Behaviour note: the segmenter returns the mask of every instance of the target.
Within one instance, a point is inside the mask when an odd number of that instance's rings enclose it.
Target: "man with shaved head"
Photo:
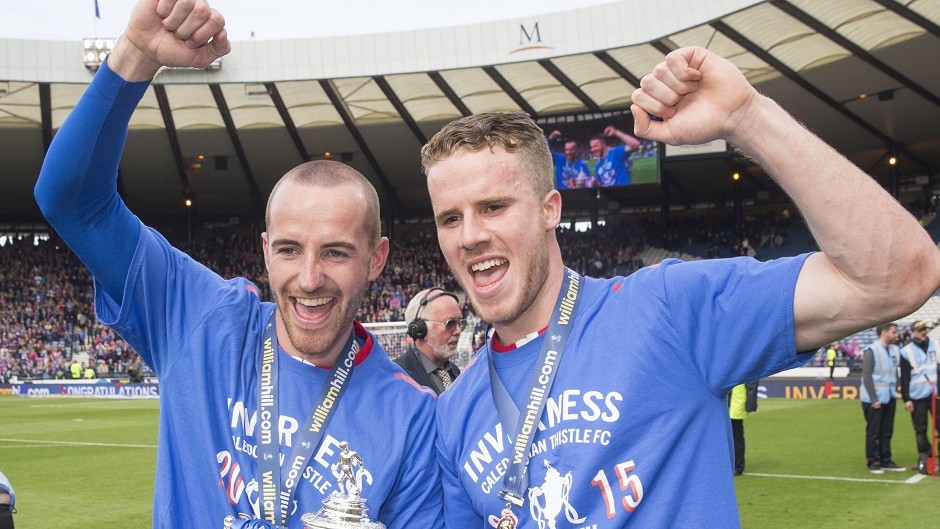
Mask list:
[[[442,502],[438,468],[433,458],[435,396],[405,375],[354,317],[370,281],[377,278],[385,266],[390,244],[380,233],[379,201],[373,186],[354,169],[331,161],[308,162],[286,173],[272,190],[266,209],[263,254],[275,303],[261,301],[257,287],[244,278],[225,280],[173,247],[129,211],[116,192],[117,168],[131,115],[161,66],[204,67],[230,49],[222,17],[203,0],[141,0],[135,7],[127,29],[51,145],[35,193],[44,215],[95,276],[97,317],[117,331],[158,375],[161,401],[153,528],[221,527],[226,516],[231,526],[303,528],[302,515],[319,510],[324,499],[340,489],[331,471],[345,446],[361,457],[355,484],[372,515],[391,529],[440,526]]]

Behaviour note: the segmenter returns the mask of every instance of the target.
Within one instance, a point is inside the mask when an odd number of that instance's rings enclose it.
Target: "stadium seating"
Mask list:
[[[22,379],[63,377],[72,361],[89,362],[99,369],[106,364],[109,376],[124,376],[134,353],[118,336],[95,320],[92,305],[92,279],[85,268],[64,245],[31,237],[10,238],[0,249],[0,384],[14,375]],[[558,233],[565,263],[584,275],[599,277],[629,274],[642,267],[673,258],[689,261],[708,257],[751,254],[762,260],[814,250],[815,245],[805,225],[799,220],[781,222],[771,218],[750,220],[740,236],[723,220],[695,217],[678,221],[667,233],[649,223],[626,223],[604,226],[583,233],[561,228]],[[356,318],[368,326],[393,358],[405,347],[403,317],[408,302],[419,290],[437,285],[453,291],[460,290],[440,252],[433,230],[393,240],[389,261],[381,277],[372,283]],[[201,237],[192,243],[177,243],[179,247],[224,277],[245,276],[258,285],[263,299],[271,299],[263,260],[255,238],[225,231]],[[475,316],[468,303],[464,311],[472,323],[460,338],[458,364],[464,365],[482,341],[486,326]],[[863,348],[876,338],[871,328],[840,340],[841,361],[854,367]],[[921,309],[898,321],[903,332],[916,319],[940,323],[940,294],[931,298]],[[926,223],[936,239],[940,239],[940,221]],[[940,339],[940,326],[930,333],[934,339]],[[813,364],[822,365],[824,356],[817,356]]]

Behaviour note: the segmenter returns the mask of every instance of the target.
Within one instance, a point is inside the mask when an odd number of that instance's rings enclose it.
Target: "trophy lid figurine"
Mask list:
[[[333,492],[323,500],[321,509],[314,513],[307,513],[301,517],[305,529],[385,529],[384,524],[370,520],[367,515],[368,511],[365,498],[360,497],[361,490],[358,479],[365,471],[362,460],[355,451],[350,450],[346,441],[341,441],[339,445],[341,449],[338,462],[331,467],[332,473],[337,479],[337,490]]]

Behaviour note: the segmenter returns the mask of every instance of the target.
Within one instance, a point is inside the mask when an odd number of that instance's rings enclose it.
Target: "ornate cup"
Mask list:
[[[322,501],[322,507],[315,513],[307,513],[301,517],[305,529],[385,529],[384,524],[369,519],[365,498],[360,497],[360,489],[357,482],[356,475],[364,471],[361,458],[353,451],[348,448],[348,443],[344,440],[340,445],[339,462],[332,466],[333,475],[337,478],[338,490],[333,492]],[[358,473],[354,470],[358,465]]]
[[[370,520],[367,514],[369,509],[365,506],[365,499],[335,492],[323,500],[323,507],[315,513],[304,514],[301,519],[306,529],[385,529],[384,524]]]

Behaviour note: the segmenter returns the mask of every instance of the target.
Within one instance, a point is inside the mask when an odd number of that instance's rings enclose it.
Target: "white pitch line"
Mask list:
[[[84,442],[62,441],[37,440],[31,439],[22,439],[0,438],[0,442],[30,443],[37,444],[57,445],[66,446],[89,446],[112,447],[141,448],[157,448],[157,445],[128,444],[106,443]]]
[[[913,476],[905,481],[905,483],[913,484],[918,482],[928,477],[927,475],[918,473]]]
[[[798,475],[776,474],[753,473],[745,472],[743,475],[750,476],[778,478],[795,479],[804,479],[821,480],[875,483],[906,484],[914,484],[918,482],[926,476],[918,474],[906,480],[867,479],[861,478],[854,478],[827,476],[808,476]]]

